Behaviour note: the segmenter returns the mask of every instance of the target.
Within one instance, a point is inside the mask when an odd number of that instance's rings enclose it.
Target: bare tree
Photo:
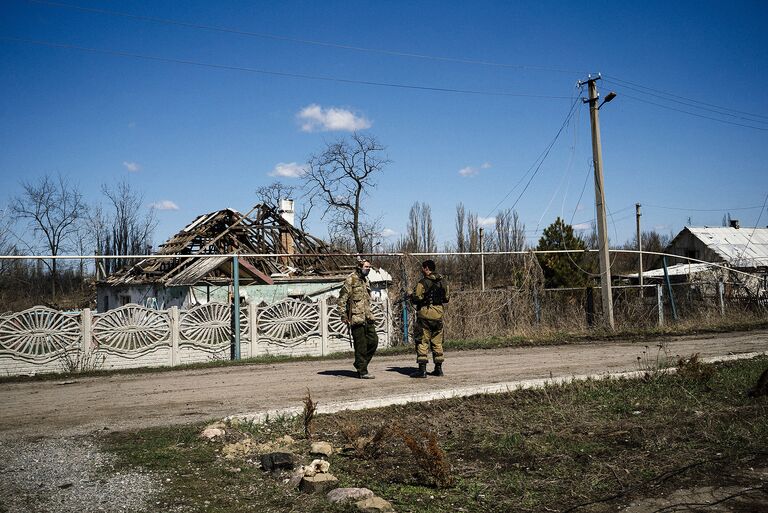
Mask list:
[[[280,208],[280,200],[287,199],[292,199],[300,193],[301,187],[292,185],[286,185],[279,181],[275,181],[268,185],[263,186],[256,188],[256,194],[260,203],[270,206],[276,209]],[[313,202],[311,197],[304,197],[305,201],[296,212],[295,223],[302,231],[307,231],[306,225],[313,206]]]
[[[16,249],[14,245],[11,241],[11,233],[12,217],[9,208],[3,208],[0,212],[0,254],[5,255],[9,255],[14,254]],[[5,276],[13,267],[15,262],[11,260],[0,260],[0,277]]]
[[[280,200],[288,199],[292,199],[297,191],[298,187],[291,185],[286,185],[279,181],[275,181],[268,185],[258,187],[256,190],[256,194],[260,203],[265,204],[274,208],[279,208],[280,204]]]
[[[375,138],[354,132],[349,139],[341,139],[328,145],[322,153],[310,157],[307,172],[304,176],[305,184],[305,197],[312,197],[322,202],[325,206],[323,217],[330,216],[331,224],[338,228],[337,233],[341,231],[351,234],[357,252],[365,252],[365,242],[362,228],[364,223],[365,213],[362,199],[369,189],[375,187],[374,175],[382,171],[390,161],[381,155],[385,148],[377,142]]]
[[[12,207],[13,216],[19,220],[26,220],[34,235],[41,239],[51,256],[56,256],[65,249],[76,231],[78,222],[86,215],[87,207],[77,186],[69,184],[63,176],[58,174],[55,179],[47,175],[36,182],[21,182],[24,190],[23,195],[13,198]],[[54,301],[56,296],[57,270],[57,261],[54,257],[48,265],[51,273],[51,293]]]
[[[470,212],[467,217],[467,241],[466,246],[470,252],[475,252],[479,251],[479,225],[478,214]]]
[[[455,223],[456,231],[456,250],[461,253],[466,251],[466,241],[464,229],[466,221],[465,206],[460,202],[456,207],[456,219]]]
[[[407,237],[405,242],[404,251],[415,252],[436,252],[437,246],[431,215],[431,207],[426,203],[415,202],[410,209],[407,230]]]
[[[517,212],[512,209],[507,209],[498,212],[495,222],[496,234],[497,239],[496,243],[498,251],[522,251],[525,247],[525,226],[520,220]]]
[[[137,255],[150,254],[152,247],[152,236],[157,224],[154,208],[143,210],[143,194],[134,191],[126,181],[120,181],[114,189],[102,184],[102,191],[108,199],[113,209],[112,215],[106,222],[102,219],[104,231],[97,239],[103,241],[103,247],[99,253],[106,255]],[[106,260],[106,269],[108,273],[132,262],[128,259]]]

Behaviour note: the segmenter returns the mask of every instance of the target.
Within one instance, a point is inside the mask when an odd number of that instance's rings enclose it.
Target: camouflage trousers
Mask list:
[[[416,322],[414,333],[414,344],[416,348],[417,356],[417,363],[425,363],[429,361],[429,354],[431,351],[434,363],[441,363],[444,361],[443,344],[443,320],[432,320],[419,318]]]
[[[368,374],[368,365],[377,350],[378,344],[378,338],[375,326],[375,321],[367,321],[363,324],[355,325],[351,327],[351,332],[353,340],[355,357],[354,366],[360,375]]]

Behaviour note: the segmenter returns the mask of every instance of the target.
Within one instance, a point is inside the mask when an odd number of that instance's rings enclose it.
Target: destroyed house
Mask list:
[[[355,266],[355,256],[340,253],[321,240],[293,226],[293,202],[283,200],[280,211],[268,205],[260,204],[244,215],[229,208],[198,216],[195,220],[159,247],[158,253],[97,281],[97,311],[105,311],[130,303],[159,308],[179,307],[184,308],[215,301],[227,303],[233,280],[233,253],[244,255],[238,257],[238,272],[240,295],[248,301],[271,303],[287,297],[311,297],[337,290],[342,280]]]

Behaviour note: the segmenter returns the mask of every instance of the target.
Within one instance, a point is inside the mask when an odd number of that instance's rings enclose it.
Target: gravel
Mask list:
[[[104,513],[133,512],[151,509],[154,497],[161,487],[159,479],[148,473],[119,471],[114,468],[114,457],[101,451],[95,438],[89,437],[4,441],[0,441],[0,513]]]

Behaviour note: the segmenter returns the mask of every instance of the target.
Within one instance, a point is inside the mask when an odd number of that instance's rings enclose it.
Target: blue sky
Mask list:
[[[587,224],[594,216],[589,116],[582,102],[523,194],[528,171],[555,136],[580,93],[575,84],[589,73],[603,73],[600,92],[617,91],[618,97],[600,110],[607,206],[613,213],[609,231],[612,245],[622,243],[634,235],[634,203],[643,203],[643,228],[676,233],[686,224],[719,226],[727,212],[744,226],[768,225],[768,212],[761,211],[768,192],[768,35],[767,2],[453,2],[314,2],[202,1],[172,2],[65,0],[88,11],[45,2],[3,0],[0,7],[0,207],[20,191],[20,182],[59,172],[78,184],[91,202],[99,200],[101,185],[124,179],[145,194],[145,203],[159,206],[156,244],[167,238],[200,214],[229,206],[245,212],[256,202],[255,189],[276,180],[298,185],[298,179],[273,175],[302,165],[310,155],[355,128],[375,136],[386,148],[390,162],[364,207],[395,238],[405,231],[409,209],[416,200],[430,204],[440,245],[454,239],[455,206],[460,202],[483,218],[492,218],[498,209],[514,207],[526,225],[530,245],[558,215],[575,224]],[[254,70],[349,80],[490,93],[479,94],[369,85],[259,73]],[[310,231],[323,238],[328,233],[322,219],[313,219]],[[153,21],[146,18],[172,20],[197,27]]]

